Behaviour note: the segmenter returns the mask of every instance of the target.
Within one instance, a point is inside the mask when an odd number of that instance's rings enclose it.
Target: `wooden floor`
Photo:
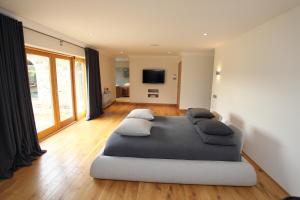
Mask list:
[[[89,172],[90,166],[112,131],[131,109],[142,106],[121,104],[115,104],[107,109],[102,117],[92,121],[80,121],[45,140],[41,144],[42,148],[47,150],[47,153],[34,162],[32,166],[19,169],[12,178],[8,180],[0,181],[0,200],[9,199],[17,200],[34,199],[78,199],[82,200],[97,199],[112,199],[116,200],[125,199],[144,199],[148,200],[171,199],[176,199],[180,200],[189,199],[260,199],[281,199],[287,195],[263,172],[257,169],[258,179],[258,184],[254,187],[235,187],[167,184],[136,182],[104,180],[97,180],[90,177]],[[180,113],[175,107],[169,106],[145,106],[153,109],[156,115],[179,115]]]

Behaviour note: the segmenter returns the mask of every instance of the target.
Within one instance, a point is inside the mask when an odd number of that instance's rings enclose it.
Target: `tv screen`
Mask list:
[[[165,82],[165,71],[163,70],[146,69],[143,70],[143,71],[143,83],[144,83],[161,84]]]

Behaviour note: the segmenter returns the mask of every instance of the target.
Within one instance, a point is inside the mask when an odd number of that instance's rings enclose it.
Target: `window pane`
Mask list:
[[[71,71],[70,61],[68,60],[56,58],[56,66],[57,82],[58,96],[59,102],[60,120],[63,121],[73,116],[73,109],[72,94],[71,73],[70,69]]]
[[[48,57],[40,56],[39,55],[27,54],[27,60],[29,80],[31,96],[33,108],[37,130],[39,132],[48,128],[54,125],[54,115],[52,98],[51,79],[50,62]]]
[[[85,88],[84,79],[84,65],[82,62],[76,61],[75,62],[75,78],[76,100],[77,104],[76,106],[78,115],[85,112],[85,101],[84,86]]]

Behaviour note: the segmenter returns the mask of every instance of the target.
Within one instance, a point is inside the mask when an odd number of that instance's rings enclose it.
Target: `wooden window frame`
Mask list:
[[[51,135],[57,132],[61,129],[69,125],[75,121],[83,118],[86,112],[86,108],[84,113],[77,113],[76,98],[75,65],[75,61],[83,62],[85,67],[85,60],[81,58],[76,57],[49,51],[26,46],[25,48],[26,52],[26,56],[30,54],[48,57],[50,66],[50,73],[51,87],[52,99],[54,118],[54,125],[42,131],[38,132],[38,140],[42,140]],[[63,121],[60,120],[59,103],[57,88],[56,65],[55,58],[58,58],[70,61],[70,70],[71,84],[72,96],[73,112],[73,116]],[[86,71],[84,66],[84,96],[85,94],[84,101],[86,107],[86,79],[85,75]]]

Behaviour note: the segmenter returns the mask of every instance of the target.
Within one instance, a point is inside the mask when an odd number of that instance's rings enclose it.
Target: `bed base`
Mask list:
[[[90,171],[90,175],[95,178],[103,179],[122,180],[133,181],[152,182],[167,183],[190,184],[215,185],[236,186],[252,186],[256,184],[257,179],[255,170],[251,164],[244,159],[240,162],[220,161],[204,161],[186,160],[164,159],[137,158],[129,157],[124,157],[106,156],[101,152],[93,162]]]

